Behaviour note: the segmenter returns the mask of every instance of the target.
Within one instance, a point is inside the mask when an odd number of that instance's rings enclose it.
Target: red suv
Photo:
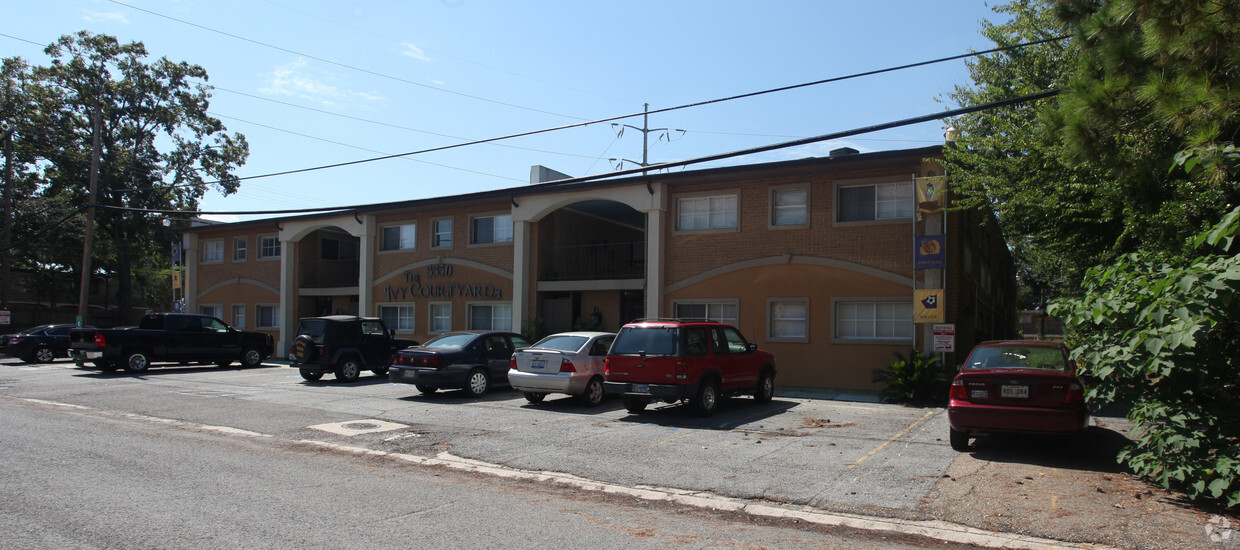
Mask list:
[[[657,400],[673,403],[683,400],[688,401],[699,414],[706,416],[714,413],[721,397],[743,394],[753,394],[757,403],[768,403],[773,397],[776,371],[774,357],[746,340],[736,328],[725,323],[674,319],[648,319],[626,324],[619,330],[606,358],[605,391],[610,394],[621,394],[624,406],[631,413],[640,413],[651,402]]]

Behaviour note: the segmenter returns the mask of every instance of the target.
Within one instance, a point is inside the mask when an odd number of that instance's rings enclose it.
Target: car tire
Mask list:
[[[580,396],[582,404],[592,407],[597,406],[602,402],[605,396],[602,380],[598,377],[594,377],[587,383],[584,393]]]
[[[346,358],[336,367],[335,374],[337,380],[342,382],[349,383],[356,381],[360,375],[361,367],[360,363],[355,358]]]
[[[45,347],[37,348],[33,354],[35,362],[40,363],[51,363],[55,358],[55,353],[51,348]]]
[[[302,378],[308,381],[317,381],[321,379],[324,373],[316,371],[312,371],[305,369],[299,369],[300,374]]]
[[[149,370],[150,362],[146,352],[139,351],[126,354],[126,358],[123,366],[126,372],[135,373],[143,372]]]
[[[469,396],[477,398],[485,395],[490,388],[490,379],[486,372],[481,368],[475,368],[469,372],[466,381],[466,385],[464,389]]]
[[[107,373],[115,372],[118,368],[118,366],[115,362],[106,360],[102,360],[98,361],[94,361],[93,365],[99,368],[102,372]]]
[[[643,412],[649,403],[649,400],[646,398],[626,395],[622,397],[622,401],[623,405],[628,412],[632,414],[637,414]]]
[[[439,388],[436,386],[419,384],[415,384],[415,387],[420,393],[428,395],[433,394],[438,391]]]
[[[697,393],[691,403],[694,410],[701,416],[710,416],[717,410],[720,398],[718,384],[712,380],[708,380],[700,385]]]
[[[370,370],[372,373],[378,376],[386,376],[389,371],[389,367],[385,366],[381,367],[377,367]]]
[[[756,403],[764,404],[772,401],[774,393],[774,377],[770,370],[764,370],[760,375],[758,380],[757,387],[755,390],[754,397]]]
[[[533,404],[542,402],[545,398],[547,394],[539,392],[524,392],[523,395],[528,402]]]
[[[243,349],[240,360],[241,366],[245,368],[255,368],[261,366],[264,358],[261,350],[256,347],[247,347]]]
[[[313,338],[305,333],[294,338],[289,353],[289,358],[296,362],[302,363],[306,362],[315,355],[315,344]]]
[[[953,450],[961,452],[969,451],[969,436],[967,432],[957,430],[949,427],[949,438],[950,444]]]

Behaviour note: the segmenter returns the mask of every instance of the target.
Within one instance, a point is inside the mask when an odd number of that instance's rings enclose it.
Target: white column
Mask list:
[[[512,292],[511,299],[513,314],[513,324],[512,331],[520,333],[525,329],[528,318],[527,306],[529,299],[527,292],[528,286],[527,281],[529,273],[530,247],[530,221],[519,221],[514,219],[513,250],[514,257],[513,262]]]
[[[182,241],[182,257],[185,268],[184,274],[185,278],[185,292],[182,312],[193,313],[197,312],[198,279],[197,275],[199,255],[198,246],[199,239],[197,233],[184,233]]]
[[[360,240],[359,247],[359,278],[358,282],[359,302],[359,316],[377,315],[373,302],[373,284],[374,276],[376,220],[374,216],[364,216],[362,234],[358,236]]]
[[[664,237],[665,212],[661,209],[646,210],[646,246],[645,254],[646,268],[645,295],[646,299],[645,312],[646,317],[662,317],[664,278]]]
[[[275,357],[285,357],[291,340],[292,333],[296,330],[298,319],[296,306],[299,290],[296,280],[296,241],[286,240],[281,239],[280,303],[280,337],[276,343]]]

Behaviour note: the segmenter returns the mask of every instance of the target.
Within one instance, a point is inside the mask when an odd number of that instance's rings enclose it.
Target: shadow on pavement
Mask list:
[[[972,455],[977,459],[995,462],[1026,464],[1065,469],[1109,473],[1123,473],[1129,470],[1117,461],[1118,454],[1131,442],[1125,435],[1110,429],[1097,426],[1091,426],[1076,436],[1064,437],[1021,435],[995,435],[978,437],[975,441]]]
[[[727,398],[720,402],[714,414],[708,417],[699,417],[688,403],[658,405],[654,402],[645,411],[618,419],[621,422],[632,422],[669,427],[714,430],[732,430],[742,425],[763,420],[784,413],[800,404],[792,401],[783,401],[777,398],[766,404],[757,404],[751,399],[743,397]]]

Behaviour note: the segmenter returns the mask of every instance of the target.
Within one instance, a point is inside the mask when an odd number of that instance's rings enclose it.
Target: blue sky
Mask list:
[[[204,66],[215,89],[209,112],[249,140],[252,155],[236,175],[247,177],[390,155],[640,112],[646,102],[655,110],[991,48],[979,32],[981,19],[1002,20],[983,0],[750,1],[420,0],[315,1],[269,0],[45,0],[7,3],[0,32],[0,55],[46,64],[41,46],[80,29],[144,43],[152,60],[161,56]],[[211,191],[200,205],[204,211],[250,211],[312,208],[415,199],[518,186],[528,183],[530,165],[541,164],[576,177],[615,170],[614,158],[642,160],[642,133],[627,129],[621,137],[610,122],[499,142],[331,169],[243,181],[239,192],[227,197]],[[944,110],[938,99],[969,80],[963,60],[660,114],[650,118],[650,127],[670,130],[650,134],[650,163],[681,160],[847,130]],[[941,144],[944,124],[933,122],[728,160],[724,164],[747,164],[826,155],[832,149],[848,145],[864,152]],[[621,122],[641,127],[641,116]],[[225,221],[255,216],[214,216]]]

